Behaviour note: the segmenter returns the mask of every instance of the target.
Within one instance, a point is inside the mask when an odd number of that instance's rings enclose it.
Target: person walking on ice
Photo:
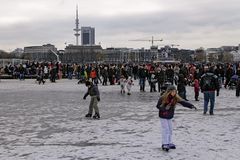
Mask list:
[[[176,87],[172,85],[169,85],[166,91],[159,99],[156,107],[159,109],[159,115],[161,124],[162,138],[162,149],[166,151],[167,151],[170,149],[176,149],[176,146],[173,144],[172,139],[172,118],[174,117],[174,113],[176,106],[177,102],[178,103],[185,107],[192,109],[197,109],[194,105],[182,99],[177,93]]]
[[[92,117],[93,111],[94,108],[95,114],[93,117],[95,119],[99,119],[100,117],[98,106],[97,105],[99,100],[100,102],[100,94],[97,86],[95,85],[93,85],[93,83],[89,81],[86,81],[85,84],[87,88],[88,86],[88,90],[87,92],[84,96],[83,99],[85,100],[88,95],[92,96],[91,97],[91,100],[89,106],[89,110],[87,114],[86,113],[85,117]]]
[[[127,81],[123,75],[121,75],[121,77],[118,81],[119,85],[120,83],[121,94],[124,94],[125,92],[125,86]]]
[[[131,77],[129,77],[127,81],[126,87],[128,92],[128,93],[126,94],[131,95],[131,89],[134,84],[133,81]]]

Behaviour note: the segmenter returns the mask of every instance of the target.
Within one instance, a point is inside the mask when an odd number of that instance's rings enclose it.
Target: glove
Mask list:
[[[83,99],[85,100],[86,98],[84,95]]]
[[[100,97],[97,97],[97,100],[100,101]]]
[[[198,110],[197,109],[195,106],[192,106],[192,109]]]

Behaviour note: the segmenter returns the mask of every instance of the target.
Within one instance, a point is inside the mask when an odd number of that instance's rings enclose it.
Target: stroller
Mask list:
[[[233,75],[230,80],[228,84],[229,88],[229,89],[233,89],[236,88],[239,76],[238,78],[238,75]]]

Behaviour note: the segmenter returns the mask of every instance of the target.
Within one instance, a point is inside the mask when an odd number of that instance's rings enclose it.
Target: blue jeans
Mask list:
[[[68,74],[68,79],[72,80],[70,79],[72,79],[72,74],[74,73],[70,72]]]
[[[24,74],[21,74],[20,72],[19,78],[20,80],[24,80]]]
[[[140,86],[140,90],[143,91],[145,91],[145,78],[140,78],[140,83],[139,81]]]
[[[210,113],[213,113],[214,106],[215,100],[215,91],[204,91],[203,95],[204,93],[204,112],[207,112],[208,110],[208,105],[210,99]]]

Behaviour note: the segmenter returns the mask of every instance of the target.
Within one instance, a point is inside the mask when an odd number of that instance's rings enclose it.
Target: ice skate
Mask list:
[[[169,149],[176,149],[176,148],[175,144],[170,143],[168,146],[169,146]]]
[[[162,146],[162,150],[167,151],[168,153],[169,149],[169,145],[165,144],[163,145]]]
[[[100,116],[97,112],[93,117],[93,119],[100,119]]]
[[[89,113],[85,115],[85,117],[90,118],[92,117],[92,114],[89,114]]]

